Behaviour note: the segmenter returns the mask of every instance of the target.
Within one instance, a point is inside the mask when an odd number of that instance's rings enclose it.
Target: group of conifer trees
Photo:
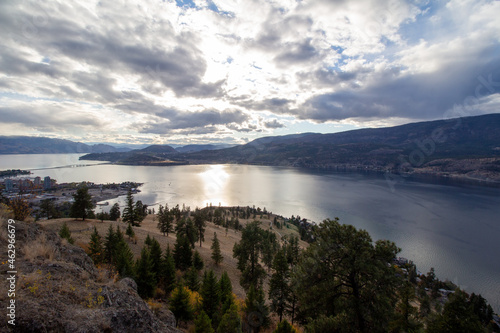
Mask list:
[[[265,299],[263,285],[266,278],[266,250],[274,246],[268,231],[261,228],[258,221],[248,223],[242,231],[241,241],[234,246],[233,255],[238,261],[238,268],[241,272],[240,284],[247,290],[246,314],[243,318],[243,325],[250,332],[258,332],[269,325],[269,311],[275,313],[280,323],[274,332],[293,332],[294,328],[289,326],[287,319],[304,327],[305,332],[465,332],[499,332],[498,326],[492,322],[492,309],[481,295],[468,295],[450,282],[442,282],[435,278],[433,269],[427,276],[417,276],[416,267],[409,262],[403,269],[392,263],[400,249],[392,242],[383,240],[373,242],[369,234],[350,225],[342,225],[337,218],[324,220],[321,225],[311,229],[311,244],[301,251],[296,237],[284,238],[273,252],[268,289],[268,303]],[[456,289],[447,300],[438,293],[440,288]]]
[[[279,322],[274,332],[297,332],[293,324],[301,325],[308,332],[492,332],[496,329],[492,321],[492,309],[480,295],[469,295],[458,289],[443,306],[437,294],[438,288],[444,286],[431,272],[417,281],[415,266],[409,265],[404,272],[392,263],[400,249],[391,241],[374,242],[366,231],[329,219],[311,229],[307,239],[313,240],[306,249],[300,249],[298,236],[278,239],[275,231],[262,229],[259,221],[249,222],[241,231],[241,240],[233,246],[233,256],[241,273],[239,282],[246,292],[246,300],[238,300],[233,293],[229,276],[224,272],[219,280],[211,269],[203,271],[205,265],[195,246],[202,246],[207,219],[218,218],[217,209],[191,211],[187,208],[160,206],[157,215],[159,229],[166,237],[175,231],[176,239],[173,250],[168,247],[163,251],[155,238],[147,237],[139,258],[135,261],[128,245],[119,227],[115,230],[111,225],[103,240],[94,228],[88,252],[96,264],[106,264],[115,269],[121,277],[135,278],[139,294],[144,298],[154,297],[167,300],[178,324],[193,322],[196,332],[259,332],[270,327],[272,313]],[[211,244],[213,264],[218,265],[224,260],[216,232]],[[133,237],[132,223],[128,222],[127,235]]]

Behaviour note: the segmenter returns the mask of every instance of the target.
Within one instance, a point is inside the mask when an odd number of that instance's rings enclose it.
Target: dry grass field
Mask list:
[[[205,233],[205,240],[200,248],[199,241],[195,247],[203,259],[205,264],[205,269],[213,269],[217,276],[220,277],[224,271],[227,271],[232,282],[233,286],[233,292],[240,298],[245,298],[245,292],[239,283],[240,273],[237,269],[237,261],[233,257],[233,245],[241,240],[241,232],[233,229],[229,229],[226,235],[226,229],[218,226],[213,223],[207,222]],[[100,235],[104,238],[111,223],[115,229],[119,226],[122,232],[125,232],[127,225],[122,222],[102,221],[98,220],[65,219],[58,219],[38,221],[44,228],[58,232],[65,221],[70,230],[75,243],[85,249],[90,239],[94,226],[96,227]],[[165,236],[157,228],[157,220],[155,215],[150,214],[143,221],[140,227],[134,227],[135,239],[129,239],[125,236],[134,255],[138,258],[146,238],[148,234],[158,240],[164,252],[169,245],[172,251],[176,240],[175,232]],[[211,258],[211,246],[214,233],[217,233],[224,259],[222,263],[218,266],[214,264]],[[244,225],[255,220],[260,221],[263,229],[271,229],[271,223],[274,219],[275,215],[265,215],[262,219],[258,216],[254,219],[239,219],[240,223]],[[272,230],[277,233],[278,239],[285,235],[298,235],[297,229],[293,226],[277,230],[274,227]],[[300,240],[300,246],[304,247],[308,244]]]

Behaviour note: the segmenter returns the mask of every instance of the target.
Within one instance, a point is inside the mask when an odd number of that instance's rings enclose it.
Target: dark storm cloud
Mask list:
[[[465,108],[471,115],[476,113],[482,98],[492,94],[500,94],[500,56],[494,60],[485,64],[462,62],[447,66],[437,72],[406,75],[384,72],[373,78],[376,83],[364,88],[344,90],[318,95],[311,98],[298,108],[288,112],[302,119],[308,119],[320,122],[353,118],[377,118],[398,117],[412,119],[433,119],[445,117],[447,112],[456,106]],[[484,84],[489,81],[487,77],[491,78],[490,83]]]

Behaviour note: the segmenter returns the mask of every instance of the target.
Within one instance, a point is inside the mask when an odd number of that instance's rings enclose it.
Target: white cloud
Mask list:
[[[173,0],[165,2],[153,0],[106,2],[96,1],[40,2],[28,1],[0,3],[0,35],[3,45],[0,61],[0,105],[8,122],[24,133],[66,133],[67,137],[83,135],[83,127],[89,137],[114,139],[121,129],[125,141],[136,135],[139,140],[164,141],[167,131],[172,140],[241,140],[269,134],[315,128],[322,131],[329,128],[314,123],[348,121],[351,126],[375,125],[422,119],[435,119],[473,93],[479,76],[492,74],[499,82],[500,16],[500,1],[451,0],[445,4],[421,1],[373,1],[213,0],[215,7],[204,1],[196,1],[197,8],[178,7]],[[496,91],[489,91],[481,100],[479,112],[491,112]],[[47,111],[47,126],[34,126],[34,120],[44,116]],[[298,121],[292,128],[284,121],[283,115]],[[259,115],[266,114],[266,121],[259,121]],[[110,135],[103,137],[98,131],[104,130]],[[23,110],[22,117],[14,110]]]

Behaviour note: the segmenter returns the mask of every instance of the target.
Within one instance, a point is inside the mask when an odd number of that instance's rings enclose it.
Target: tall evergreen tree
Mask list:
[[[137,290],[139,295],[143,298],[148,298],[153,296],[155,291],[156,285],[156,279],[155,274],[153,271],[153,264],[151,258],[149,249],[145,245],[141,252],[141,256],[137,263],[136,272],[136,276]]]
[[[403,282],[399,289],[399,302],[397,305],[394,317],[394,320],[390,324],[390,328],[391,332],[418,332],[422,326],[417,317],[418,313],[417,308],[412,305],[412,302],[416,299],[415,292],[415,288],[411,282],[407,281],[403,281]]]
[[[70,217],[77,218],[82,218],[82,220],[91,215],[93,215],[93,211],[94,205],[91,196],[88,192],[88,188],[84,182],[79,187],[76,192],[73,196],[74,201],[70,209]]]
[[[162,266],[161,277],[159,282],[161,287],[162,287],[166,294],[170,294],[175,287],[176,281],[176,271],[174,259],[168,246],[165,252],[164,258],[162,261]]]
[[[55,218],[58,214],[54,204],[54,201],[50,199],[45,199],[40,201],[40,209],[41,215],[47,218],[48,219]]]
[[[277,241],[276,235],[274,232],[267,230],[262,230],[262,236],[263,236],[261,253],[263,262],[267,267],[269,271],[271,269],[275,253],[276,253],[279,248],[279,245]]]
[[[92,259],[95,265],[96,265],[100,264],[103,260],[104,256],[102,240],[95,226],[92,235],[91,233],[88,249],[88,254]]]
[[[186,273],[184,277],[186,285],[190,290],[195,291],[199,291],[200,286],[199,275],[198,271],[193,265]]]
[[[340,224],[338,219],[332,220],[327,219],[315,229],[314,234],[315,242],[302,252],[301,259],[294,269],[292,276],[294,289],[299,299],[301,316],[305,318],[309,317],[314,319],[321,315],[332,318],[341,325],[351,327],[353,331],[364,332],[387,331],[389,320],[393,316],[396,300],[397,277],[391,262],[399,250],[394,243],[387,241],[377,241],[374,245],[367,231],[357,229],[353,226]]]
[[[273,262],[273,269],[274,271],[271,277],[269,287],[269,298],[271,302],[271,309],[279,316],[279,320],[281,323],[284,313],[289,306],[291,290],[290,289],[290,279],[289,268],[284,250],[282,248],[276,255]]]
[[[194,214],[194,223],[197,233],[197,237],[200,242],[200,248],[202,245],[202,241],[204,241],[204,236],[206,225],[206,221],[205,223],[206,218],[204,212],[197,208]]]
[[[115,248],[116,246],[115,259],[115,267],[119,274],[121,278],[128,277],[135,278],[134,263],[134,257],[132,252],[129,246],[123,237],[119,229],[116,234],[116,242]]]
[[[212,322],[211,320],[206,313],[202,310],[195,320],[195,333],[214,333],[214,329],[212,327]]]
[[[184,286],[177,286],[172,293],[170,300],[170,309],[173,313],[176,319],[176,326],[178,326],[180,322],[185,322],[192,319],[194,311],[190,303],[189,297],[190,297],[188,292]]]
[[[119,218],[120,218],[120,207],[118,203],[115,203],[111,208],[109,214],[109,216],[110,220],[115,221]]]
[[[235,244],[233,248],[233,257],[238,259],[237,267],[242,273],[240,280],[240,284],[247,290],[252,285],[260,285],[266,273],[259,262],[259,256],[262,250],[263,235],[263,231],[260,227],[260,222],[254,221],[255,222],[248,223],[242,231],[242,234],[240,242]]]
[[[201,271],[204,267],[204,262],[200,254],[197,250],[195,250],[193,256],[193,266],[199,271]]]
[[[262,286],[254,287],[254,285],[251,285],[247,294],[245,301],[245,308],[246,320],[248,325],[251,332],[256,333],[260,332],[260,330],[269,326],[270,322],[269,313],[269,309],[265,302],[265,297],[264,292]]]
[[[298,236],[294,236],[292,235],[288,240],[285,250],[288,264],[292,266],[292,267],[296,265],[298,261],[300,252],[299,241]]]
[[[159,209],[159,210],[157,214],[158,221],[158,225],[157,226],[160,231],[161,232],[168,237],[169,233],[172,233],[174,230],[174,215],[168,208],[168,204],[164,207],[160,204]]]
[[[104,259],[108,264],[112,264],[114,265],[115,254],[116,250],[116,238],[112,223],[109,225],[108,231],[105,237],[104,244]]]
[[[228,274],[226,271],[224,271],[219,281],[220,298],[221,304],[225,304],[229,298],[232,298],[232,284]]]
[[[217,332],[232,333],[242,333],[242,324],[241,319],[238,313],[238,309],[236,304],[232,304],[227,312],[223,316],[218,326]]]
[[[162,252],[161,247],[158,241],[154,238],[152,238],[151,244],[149,247],[151,260],[152,262],[152,270],[154,273],[158,282],[161,272],[162,256]]]
[[[177,235],[176,243],[175,244],[173,256],[175,261],[175,264],[177,268],[184,271],[192,265],[192,250],[189,241],[185,236],[181,235]]]
[[[126,199],[126,205],[122,213],[122,221],[126,223],[129,223],[135,226],[136,226],[135,220],[134,207],[134,201],[132,193],[132,190],[129,188]]]
[[[134,206],[133,213],[134,225],[139,226],[144,219],[147,215],[147,205],[143,205],[142,201],[138,200],[135,204]]]
[[[201,288],[200,294],[202,298],[202,308],[207,314],[210,318],[214,318],[220,303],[220,294],[218,282],[213,270],[205,271]]]
[[[220,245],[219,241],[217,237],[217,233],[215,231],[214,233],[214,238],[213,238],[211,247],[212,253],[211,257],[216,265],[218,266],[223,261],[223,257],[221,252]]]
[[[196,229],[193,222],[190,218],[182,218],[182,219],[178,221],[175,229],[177,234],[177,237],[182,236],[188,239],[189,243],[193,249],[197,240],[197,234]]]

